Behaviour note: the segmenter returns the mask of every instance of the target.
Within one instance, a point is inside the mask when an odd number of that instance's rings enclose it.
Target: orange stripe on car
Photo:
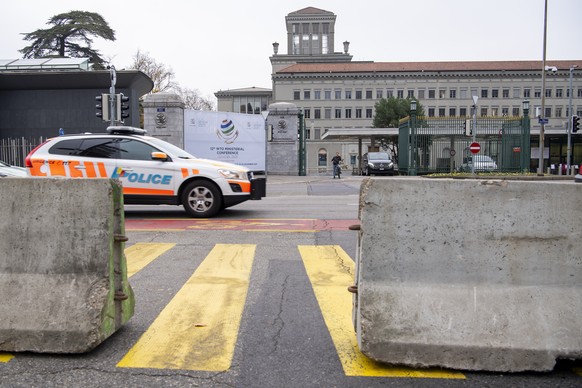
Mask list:
[[[51,176],[62,176],[67,177],[64,164],[62,160],[49,160],[48,162]]]
[[[188,176],[188,170],[187,168],[183,168],[181,169],[182,175],[182,177],[185,178]]]
[[[47,176],[46,172],[41,172],[41,168],[44,164],[44,160],[42,159],[31,159],[32,167],[30,168],[30,172],[31,176]]]
[[[91,162],[85,162],[84,164],[86,171],[86,176],[89,178],[96,178],[97,176],[94,164]]]
[[[234,181],[229,181],[231,180],[227,181],[230,183],[237,184],[241,186],[242,192],[246,193],[250,193],[251,189],[251,184],[250,182]]]
[[[151,189],[140,188],[136,188],[124,187],[123,190],[123,194],[128,195],[163,195],[171,196],[175,194],[174,193],[173,190]]]
[[[77,169],[76,167],[80,165],[80,162],[78,161],[70,161],[69,164],[69,169],[70,177],[73,178],[83,178],[84,176],[82,170]]]
[[[181,169],[182,175],[182,177],[185,178],[191,175],[198,175],[199,174],[199,170],[197,169],[193,169],[189,171],[187,168],[183,168]],[[191,174],[190,173],[191,171]]]
[[[98,162],[97,164],[100,176],[100,177],[104,178],[108,177],[107,172],[105,166],[103,162]]]

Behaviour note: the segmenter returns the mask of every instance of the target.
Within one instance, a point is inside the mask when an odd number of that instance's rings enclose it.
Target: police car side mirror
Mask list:
[[[151,155],[152,160],[165,161],[169,160],[168,159],[168,157],[166,153],[162,152],[152,152]]]

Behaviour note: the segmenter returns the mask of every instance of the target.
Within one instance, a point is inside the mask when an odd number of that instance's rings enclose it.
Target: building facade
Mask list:
[[[273,54],[270,58],[272,69],[272,101],[293,103],[304,112],[307,144],[307,173],[330,173],[330,157],[337,152],[341,153],[348,167],[356,167],[359,146],[354,138],[325,136],[337,129],[352,129],[351,133],[367,133],[372,125],[375,103],[384,98],[414,98],[422,105],[425,115],[431,117],[472,117],[475,95],[477,98],[476,111],[477,117],[523,116],[523,101],[529,100],[531,121],[531,170],[538,166],[540,124],[536,116],[548,119],[543,128],[545,169],[553,164],[566,163],[568,124],[573,113],[582,117],[582,69],[575,70],[576,65],[582,66],[582,60],[546,60],[545,88],[542,84],[542,61],[426,62],[354,62],[349,52],[349,42],[343,42],[344,52],[334,53],[335,15],[331,12],[309,7],[289,14],[286,18],[287,36],[287,55],[279,54],[279,44],[273,43]],[[571,164],[582,164],[582,134],[572,134],[571,139]],[[377,146],[370,141],[364,141],[364,148]]]

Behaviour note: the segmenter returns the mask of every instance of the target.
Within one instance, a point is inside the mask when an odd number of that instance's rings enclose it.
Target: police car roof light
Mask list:
[[[144,129],[127,126],[109,126],[106,131],[112,134],[130,134],[145,135],[148,131]]]

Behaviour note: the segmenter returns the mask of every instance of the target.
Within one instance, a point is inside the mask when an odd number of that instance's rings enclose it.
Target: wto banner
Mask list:
[[[184,110],[184,146],[186,151],[197,157],[232,163],[246,167],[253,171],[265,171],[266,149],[265,122],[261,115],[245,114],[224,112]]]

